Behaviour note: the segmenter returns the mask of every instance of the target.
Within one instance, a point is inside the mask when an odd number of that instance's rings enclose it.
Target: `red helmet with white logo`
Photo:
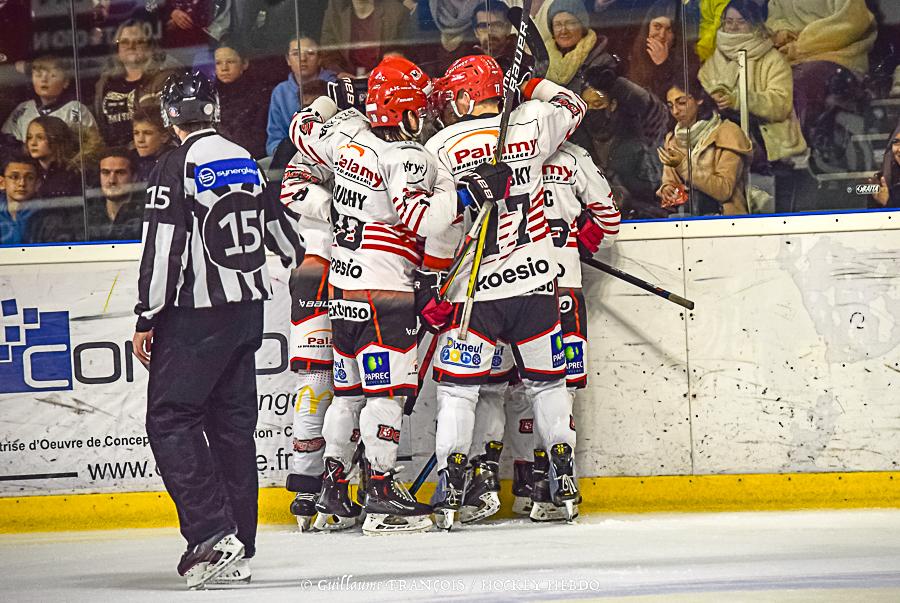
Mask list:
[[[427,104],[427,98],[424,92],[410,82],[402,80],[390,80],[377,85],[369,89],[366,99],[366,113],[372,127],[403,126],[403,116],[406,111],[411,111],[417,114],[420,119],[424,117]]]
[[[371,72],[368,79],[368,86],[370,87],[390,81],[400,79],[407,81],[428,94],[431,89],[431,81],[421,68],[411,61],[399,55],[388,55]]]
[[[471,55],[456,60],[448,69],[440,84],[445,93],[449,93],[449,98],[456,98],[460,91],[466,91],[474,103],[490,99],[503,97],[503,72],[496,60],[488,55]]]

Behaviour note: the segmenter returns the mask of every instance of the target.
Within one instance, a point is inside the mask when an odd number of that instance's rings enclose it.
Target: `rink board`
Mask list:
[[[900,233],[891,213],[711,221],[667,222],[623,226],[621,242],[598,258],[697,302],[691,312],[589,268],[584,269],[590,328],[589,387],[578,395],[578,473],[601,479],[586,484],[600,508],[611,510],[673,509],[725,504],[732,508],[779,503],[808,507],[824,496],[824,506],[900,506],[890,478],[900,462],[900,402],[893,385],[900,376],[900,293],[895,266],[900,255]],[[111,509],[148,504],[163,489],[144,438],[146,371],[130,356],[138,245],[0,249],[0,301],[16,300],[3,308],[0,348],[0,493],[3,510],[38,495],[62,495],[74,506],[77,494],[111,494]],[[289,464],[291,411],[296,387],[287,367],[287,275],[272,261],[276,295],[267,305],[265,342],[257,357],[260,412],[257,442],[261,486],[271,488],[272,516],[284,520],[279,492]],[[433,451],[434,404],[427,388],[404,432],[401,454],[410,480]],[[819,479],[829,482],[834,475],[848,476],[838,488],[815,486],[807,498],[794,496],[799,478]],[[773,502],[747,500],[745,484],[755,478],[773,491]],[[724,480],[707,491],[695,484],[723,476]],[[852,474],[859,474],[852,493],[845,489]],[[645,478],[637,486],[614,477]],[[782,488],[781,473],[796,476]],[[99,509],[107,499],[89,497]]]

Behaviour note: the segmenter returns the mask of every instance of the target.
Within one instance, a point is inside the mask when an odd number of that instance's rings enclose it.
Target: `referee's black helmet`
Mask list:
[[[192,123],[219,123],[220,107],[218,95],[212,83],[199,71],[192,72],[184,71],[174,73],[166,79],[161,94],[161,110],[163,121],[167,127]]]

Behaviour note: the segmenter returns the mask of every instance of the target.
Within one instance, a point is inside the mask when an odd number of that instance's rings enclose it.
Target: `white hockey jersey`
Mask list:
[[[298,229],[306,244],[306,255],[315,255],[330,261],[331,256],[332,230],[329,219],[333,179],[331,171],[311,160],[298,151],[286,166],[282,180],[280,197],[283,204],[299,215]]]
[[[544,211],[544,191],[541,174],[543,165],[580,123],[585,111],[585,104],[576,94],[544,79],[531,92],[530,99],[511,112],[502,158],[512,169],[512,182],[509,198],[500,201],[488,220],[484,253],[476,288],[478,300],[506,299],[540,289],[557,278],[558,268],[553,260],[553,247]],[[439,173],[456,181],[493,156],[499,133],[500,115],[464,119],[437,133],[425,146],[437,156]],[[450,259],[463,236],[463,222],[459,221],[453,231],[426,239],[425,251],[429,258]],[[448,293],[449,301],[459,302],[464,299],[472,262],[468,257]]]
[[[591,213],[594,221],[605,233],[600,247],[612,246],[618,234],[621,216],[606,178],[594,163],[586,150],[567,141],[544,164],[542,170],[545,191],[544,200],[544,210],[550,230],[554,248],[554,256],[560,267],[558,286],[568,288],[582,288],[581,265],[577,241],[578,229],[577,219],[586,208]]]
[[[416,238],[446,229],[457,215],[453,182],[448,180],[442,185],[452,193],[440,195],[441,202],[432,204],[432,198],[439,185],[433,158],[416,142],[384,142],[367,127],[361,128],[356,117],[335,119],[350,112],[345,111],[324,123],[320,118],[328,113],[327,104],[320,99],[310,105],[309,114],[299,113],[291,124],[291,137],[298,149],[321,165],[333,169],[334,185],[329,215],[334,235],[329,280],[333,285],[348,290],[378,289],[383,290],[412,291],[412,272],[422,261]]]

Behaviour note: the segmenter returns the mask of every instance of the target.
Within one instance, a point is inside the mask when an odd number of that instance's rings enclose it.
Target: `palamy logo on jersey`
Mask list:
[[[471,169],[493,157],[496,146],[498,133],[498,129],[485,129],[466,133],[446,149],[451,160],[453,173],[457,173]],[[529,159],[537,155],[538,147],[538,139],[536,137],[526,140],[512,140],[505,143],[502,159],[507,162],[511,161]]]
[[[13,393],[73,390],[73,379],[68,312],[41,312],[36,308],[19,308],[15,299],[7,299],[0,301],[0,315],[3,325],[0,335],[0,393]]]
[[[557,331],[551,338],[551,344],[552,364],[553,368],[559,368],[564,366],[566,362],[566,353],[562,333]]]
[[[372,190],[382,190],[384,187],[384,181],[381,175],[376,171],[371,169],[357,159],[353,157],[353,153],[357,154],[361,159],[366,153],[366,149],[360,145],[351,143],[339,147],[340,155],[336,162],[335,169],[335,173],[347,179],[362,185]],[[374,152],[369,155],[375,157]]]
[[[544,164],[542,168],[542,175],[545,183],[550,183],[571,184],[575,172],[565,165]]]
[[[375,352],[373,353],[363,353],[364,382],[367,387],[389,385],[391,380],[390,373],[389,352]]]
[[[441,350],[441,361],[446,364],[469,368],[476,368],[480,367],[484,344],[469,344],[447,336],[445,344]]]
[[[583,374],[585,369],[584,362],[584,355],[583,342],[577,341],[575,342],[569,342],[565,344],[566,374],[570,376],[579,376]]]

